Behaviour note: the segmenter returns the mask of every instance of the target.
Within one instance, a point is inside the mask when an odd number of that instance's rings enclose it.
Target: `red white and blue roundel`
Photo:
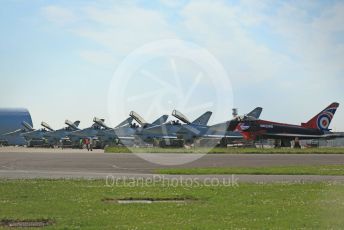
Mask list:
[[[317,119],[317,127],[321,130],[328,130],[328,128],[336,110],[337,109],[330,108],[328,109],[327,109],[320,114]]]

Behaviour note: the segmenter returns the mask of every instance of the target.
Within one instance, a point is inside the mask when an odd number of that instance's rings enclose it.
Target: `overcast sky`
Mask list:
[[[344,1],[166,1],[97,1],[93,2],[79,1],[1,1],[0,16],[0,76],[1,82],[0,107],[24,107],[30,110],[36,129],[42,120],[56,128],[62,127],[65,119],[80,120],[82,128],[91,125],[94,116],[106,119],[112,126],[124,119],[132,108],[150,121],[163,113],[171,113],[173,108],[179,109],[192,119],[209,109],[215,113],[210,123],[220,122],[231,118],[231,107],[238,107],[240,113],[247,113],[258,105],[264,108],[262,119],[298,124],[307,121],[326,106],[335,101],[344,104]],[[148,45],[158,46],[167,39],[178,40],[205,52],[225,71],[226,79],[219,77],[217,72],[207,72],[209,65],[202,65],[186,55],[187,51],[180,51],[181,56],[164,55],[154,59],[135,67],[130,77],[116,74],[118,70],[129,57]],[[344,109],[342,104],[330,126],[337,131],[344,131]],[[113,92],[114,86],[124,91]],[[128,63],[137,66],[137,61]]]

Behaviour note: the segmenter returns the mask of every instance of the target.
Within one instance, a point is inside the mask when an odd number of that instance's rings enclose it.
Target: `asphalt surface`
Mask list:
[[[0,178],[15,179],[38,178],[78,178],[95,179],[116,178],[124,179],[139,178],[157,178],[162,176],[153,175],[155,169],[172,167],[177,168],[206,167],[213,167],[250,166],[254,167],[265,166],[308,165],[319,165],[344,164],[344,154],[209,154],[204,156],[197,154],[168,154],[164,153],[158,154],[118,154],[104,153],[100,150],[89,152],[82,150],[39,149],[17,148],[7,148],[0,148]],[[329,181],[344,182],[344,176],[286,175],[236,175],[237,180],[243,182],[292,182],[315,181]],[[206,180],[207,178],[230,179],[232,175],[205,175],[199,176],[186,175],[180,176],[168,175],[164,175],[163,179],[193,179]]]

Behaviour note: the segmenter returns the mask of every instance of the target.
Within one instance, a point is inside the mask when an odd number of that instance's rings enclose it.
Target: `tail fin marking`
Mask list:
[[[319,129],[323,131],[329,131],[330,129],[328,128],[333,118],[336,111],[339,106],[339,103],[334,102],[322,111],[319,113],[306,123],[301,123],[302,127],[309,128],[315,128]]]

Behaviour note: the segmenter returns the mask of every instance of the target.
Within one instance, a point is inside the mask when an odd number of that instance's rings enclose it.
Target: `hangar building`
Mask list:
[[[19,133],[15,135],[11,136],[8,136],[4,137],[3,134],[15,131],[19,129],[22,129],[23,127],[21,123],[25,121],[32,126],[32,121],[31,116],[28,110],[24,108],[0,108],[0,142],[6,142],[10,145],[24,145],[26,144],[25,140]]]

